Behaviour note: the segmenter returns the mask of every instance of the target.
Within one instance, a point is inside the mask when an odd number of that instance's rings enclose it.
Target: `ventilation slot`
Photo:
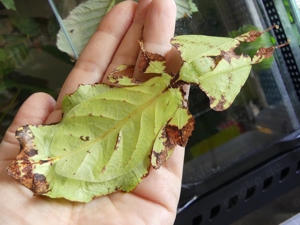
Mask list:
[[[228,200],[228,204],[227,208],[228,210],[233,208],[237,203],[239,199],[238,195],[236,195],[232,197]]]
[[[269,177],[265,179],[264,182],[263,187],[263,191],[264,191],[268,188],[269,188],[272,183],[273,179],[273,177]]]
[[[202,221],[202,215],[200,215],[196,217],[193,219],[193,225],[200,225]]]
[[[253,186],[249,188],[248,187],[247,192],[245,198],[245,200],[248,200],[249,199],[254,195],[256,188],[257,187]]]
[[[279,181],[281,182],[288,176],[289,172],[289,167],[286,167],[286,168],[282,170],[280,176],[280,180]]]
[[[212,219],[217,216],[220,210],[220,205],[219,205],[215,206],[215,207],[211,209],[211,214],[209,219],[211,220]]]

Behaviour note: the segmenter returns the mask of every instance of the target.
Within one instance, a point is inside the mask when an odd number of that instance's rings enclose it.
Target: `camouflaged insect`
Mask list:
[[[252,65],[260,62],[271,55],[276,47],[261,48],[252,59],[246,55],[235,55],[234,50],[242,42],[247,41],[252,42],[264,32],[252,31],[233,39],[229,38],[189,35],[185,36],[177,36],[170,41],[180,53],[183,63],[178,74],[168,74],[165,69],[165,59],[161,55],[149,53],[144,50],[141,43],[142,57],[138,67],[141,72],[158,75],[142,83],[122,75],[135,66],[120,65],[109,77],[110,82],[118,83],[118,87],[112,87],[104,84],[82,85],[72,94],[65,96],[62,106],[63,117],[60,123],[49,125],[27,125],[17,129],[16,136],[21,146],[21,152],[6,171],[22,184],[33,191],[35,195],[44,195],[54,198],[62,197],[72,201],[87,202],[98,196],[105,195],[118,191],[130,192],[148,175],[150,166],[157,169],[170,157],[176,145],[185,146],[194,126],[194,119],[188,111],[183,88],[183,84],[196,84],[207,94],[210,100],[210,107],[218,111],[227,109],[232,103],[247,79]]]

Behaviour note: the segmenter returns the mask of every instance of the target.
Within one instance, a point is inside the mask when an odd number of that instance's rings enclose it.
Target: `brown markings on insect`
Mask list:
[[[225,96],[223,95],[221,95],[221,99],[215,107],[212,108],[216,111],[223,111],[224,109],[224,105],[226,102]]]
[[[117,137],[115,146],[114,150],[117,150],[119,148],[119,144],[121,141],[121,137],[119,134],[118,137]]]
[[[140,59],[138,66],[139,71],[143,73],[146,71],[150,64],[150,62],[156,62],[154,61],[164,62],[165,60],[165,59],[162,55],[154,53],[152,53],[148,52],[143,49],[142,41],[140,41],[140,44],[142,51]]]
[[[84,138],[84,136],[80,136],[80,139],[83,141],[89,141],[89,136],[85,136]]]
[[[38,154],[38,151],[35,149],[31,149],[25,153],[30,157],[34,157],[33,156]]]
[[[193,117],[191,117],[188,121],[186,125],[184,125],[180,130],[177,126],[173,125],[167,125],[166,127],[166,131],[168,139],[168,143],[172,145],[176,145],[175,144],[182,146],[180,147],[185,147],[192,132],[194,128],[195,121]]]
[[[52,161],[50,160],[52,159],[47,159],[49,160],[41,160],[40,159],[39,164],[44,164]]]
[[[212,70],[217,66],[222,59],[223,57],[223,55],[218,55],[216,56],[211,56],[211,57],[214,61],[212,62],[214,62],[212,66],[211,67]]]
[[[106,167],[104,166],[101,171],[103,173],[104,171],[105,173]]]
[[[167,136],[165,127],[164,127],[160,137],[158,138],[161,139],[165,139],[164,145],[164,149],[161,149],[158,153],[157,150],[152,149],[152,152],[150,156],[150,161],[152,157],[154,157],[156,161],[156,165],[152,165],[153,168],[155,169],[159,169],[161,165],[165,162],[168,154],[168,151],[174,148],[175,146],[174,144],[170,143]]]
[[[258,37],[262,35],[263,32],[253,30],[245,34],[243,34],[237,37],[236,39],[240,41],[247,42],[254,42]]]
[[[216,99],[215,97],[211,96],[208,95],[210,103],[210,105],[212,105]],[[208,93],[206,92],[205,92],[206,94]]]
[[[47,181],[46,182],[46,177],[44,175],[40,174],[37,174],[37,173],[33,175],[33,186],[31,190],[34,192],[34,195],[39,195],[47,193],[49,190],[49,185]]]
[[[155,169],[159,169],[161,165],[165,162],[168,155],[168,151],[171,150],[171,148],[170,150],[167,146],[165,149],[160,152],[157,152],[153,151],[152,153],[156,160],[156,165],[153,165],[154,170]],[[175,147],[174,145],[172,149]]]
[[[118,84],[119,82],[118,78],[119,79],[122,79],[124,77],[131,77],[134,71],[135,65],[127,65],[125,69],[119,70],[120,69],[116,69],[111,73],[109,74],[109,78],[111,78],[115,81],[113,81],[114,84]],[[134,83],[139,83],[138,81],[132,78],[131,82]]]
[[[17,129],[15,136],[19,142],[20,146],[20,150],[22,150],[28,155],[32,154],[31,149],[36,149],[36,148],[33,142],[34,136],[28,125],[24,126],[23,126]]]
[[[229,90],[231,89],[233,80],[233,75],[231,72],[227,74],[228,81],[229,81],[226,89]]]
[[[10,175],[19,181],[23,185],[33,191],[35,195],[43,194],[47,192],[49,187],[48,183],[46,181],[44,176],[40,174],[32,174],[32,170],[36,167],[31,161],[30,158],[36,155],[37,153],[36,147],[34,143],[34,136],[28,125],[25,126],[21,127],[16,131],[16,137],[20,144],[20,152],[16,158],[6,170],[8,173]]]
[[[122,191],[122,186],[121,184],[118,188],[117,185],[114,190],[115,192]]]
[[[269,58],[273,55],[275,48],[273,47],[265,48],[261,47],[263,48],[259,48],[254,57],[252,58],[256,58],[257,56],[257,60],[254,62],[251,63],[253,64],[257,63],[263,60],[264,59]]]
[[[239,59],[240,57],[240,55],[237,55],[233,50],[233,49],[228,50],[230,51],[224,52],[226,51],[221,51],[221,55],[223,59],[227,61],[229,63],[231,63],[231,59],[234,58]]]
[[[186,125],[185,125],[180,129],[179,130],[178,126],[168,124],[164,129],[160,138],[166,139],[164,143],[164,147],[165,147],[162,151],[158,152],[152,151],[153,156],[156,158],[156,165],[153,166],[154,169],[159,169],[161,165],[165,162],[169,151],[173,150],[176,145],[181,145],[179,146],[185,147],[189,138],[193,131],[195,122],[193,116],[192,118],[191,116]],[[190,115],[188,111],[187,113]]]

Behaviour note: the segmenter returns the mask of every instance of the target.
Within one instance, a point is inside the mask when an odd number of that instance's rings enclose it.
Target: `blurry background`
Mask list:
[[[63,82],[74,64],[68,55],[58,50],[56,46],[56,35],[60,28],[47,0],[31,0],[25,1],[19,0],[15,0],[16,11],[12,10],[7,10],[0,2],[0,141],[23,101],[32,94],[39,91],[46,92],[56,97]],[[75,7],[80,1],[67,0],[69,1],[57,1],[57,6],[63,15],[67,15],[69,11]]]

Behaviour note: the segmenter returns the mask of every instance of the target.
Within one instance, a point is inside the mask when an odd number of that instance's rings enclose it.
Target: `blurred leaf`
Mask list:
[[[58,49],[57,48],[56,46],[48,45],[45,45],[41,46],[44,51],[53,56],[61,61],[69,64],[74,65],[74,62],[72,62],[70,56],[66,53],[63,52]]]
[[[1,18],[0,21],[0,35],[3,34],[11,34],[13,32],[13,28],[10,18],[8,18],[4,17],[6,18]],[[0,44],[1,46],[1,41]]]
[[[14,65],[16,67],[21,66],[24,64],[24,60],[25,60],[29,53],[29,49],[28,46],[20,44],[19,45],[11,46],[7,48],[8,59],[10,64]]]
[[[3,4],[7,9],[11,9],[16,10],[14,0],[0,0],[0,2],[4,3]]]
[[[121,2],[121,0],[89,0],[89,1],[79,4],[75,9],[70,12],[70,14],[63,22],[78,55],[82,51],[84,47],[89,40],[92,35],[95,31],[99,23],[102,19],[105,14],[117,3]],[[62,29],[61,28],[57,36],[57,45],[59,49],[63,51],[74,57],[72,49]]]
[[[7,57],[7,52],[2,48],[0,48],[0,61],[6,61],[8,56]]]
[[[20,43],[27,44],[27,38],[22,35],[17,36],[19,35],[9,34],[2,34],[4,35],[0,35],[0,41],[5,47],[14,46],[20,44]]]
[[[0,82],[0,92],[11,88],[16,88],[22,90],[26,90],[30,91],[29,95],[26,98],[30,95],[36,92],[45,92],[53,96],[57,96],[56,92],[48,88],[48,84],[46,80],[39,78],[26,75],[13,71],[6,75]]]
[[[4,43],[4,47],[3,49],[6,53],[7,57],[6,58],[6,67],[12,67],[21,66],[26,58],[29,52],[31,46],[31,42],[30,39],[29,39],[22,35],[23,36],[11,35],[0,35],[0,40]],[[1,67],[2,71],[5,67]]]
[[[6,75],[11,72],[14,71],[15,66],[8,60],[4,62],[2,61],[0,61],[0,79],[1,79]],[[2,82],[1,80],[0,83]]]
[[[193,1],[191,0],[175,0],[175,1],[177,8],[177,12],[176,19],[182,18],[187,16],[191,16],[191,14],[198,11],[197,7]]]
[[[295,22],[294,19],[291,8],[291,6],[288,0],[283,0],[283,2],[288,18],[291,24],[293,24]]]
[[[40,31],[39,28],[39,24],[32,18],[25,18],[16,16],[12,16],[11,19],[13,24],[24,34],[28,36],[34,36],[38,35]]]

